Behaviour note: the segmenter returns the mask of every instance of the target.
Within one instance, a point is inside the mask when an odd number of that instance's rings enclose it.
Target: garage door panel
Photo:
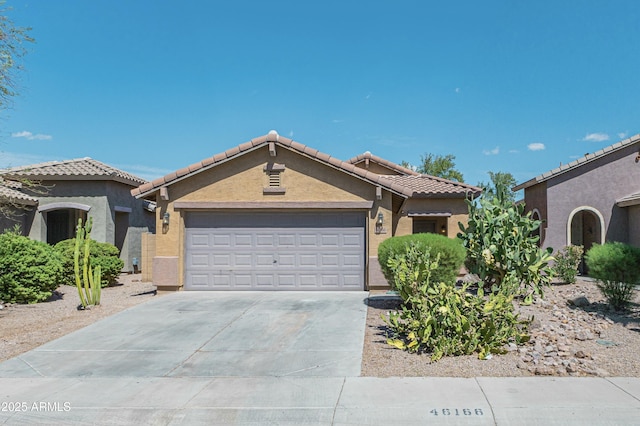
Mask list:
[[[209,240],[209,235],[207,234],[195,234],[191,236],[191,241],[190,243],[192,247],[201,247],[208,248],[210,243]]]
[[[229,235],[222,235],[210,234],[213,248],[214,247],[230,247],[231,245],[231,236]]]
[[[296,267],[297,265],[296,258],[297,260],[297,255],[293,253],[289,254],[279,254],[277,261],[279,267]]]
[[[303,267],[315,267],[319,266],[318,255],[316,254],[299,254],[298,257],[300,266]]]
[[[207,253],[195,253],[197,254],[193,254],[189,257],[190,263],[189,261],[189,266],[196,267],[209,267],[209,254]]]
[[[185,217],[186,228],[185,289],[234,290],[264,289],[273,290],[319,289],[332,290],[360,290],[364,289],[365,253],[364,225],[367,219],[364,213],[351,212],[271,214],[230,214],[190,212]]]
[[[246,247],[248,248],[253,247],[253,235],[244,233],[245,234],[239,233],[241,234],[234,233],[233,235],[232,233],[233,242],[233,246],[236,247]]]

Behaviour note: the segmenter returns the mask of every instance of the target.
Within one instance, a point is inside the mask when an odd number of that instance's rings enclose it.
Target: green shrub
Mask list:
[[[52,247],[42,242],[32,240],[15,232],[0,233],[0,300],[12,303],[35,303],[47,300],[60,283],[62,268],[59,256]]]
[[[578,273],[578,268],[582,259],[583,251],[583,246],[575,246],[571,245],[564,248],[556,253],[554,268],[558,277],[564,282],[567,283],[572,284],[576,282],[576,277]]]
[[[524,297],[524,303],[531,303],[534,294],[542,295],[544,286],[549,285],[553,276],[553,270],[548,263],[553,260],[551,247],[544,251],[538,247],[539,237],[532,234],[540,225],[540,221],[532,220],[529,213],[524,214],[524,204],[512,204],[507,195],[507,188],[499,187],[493,196],[486,199],[481,198],[476,201],[467,200],[469,212],[468,226],[460,225],[461,231],[458,235],[467,250],[467,267],[470,272],[478,275],[485,286],[493,292],[501,292],[505,294]]]
[[[625,309],[632,300],[635,285],[640,284],[640,248],[617,242],[601,245],[594,245],[587,253],[585,257],[590,276],[596,279],[598,287],[607,300],[610,306],[615,309]]]
[[[391,257],[405,252],[410,245],[415,244],[419,248],[426,252],[426,248],[429,248],[428,252],[434,257],[439,255],[438,267],[432,271],[432,281],[437,282],[441,282],[454,283],[466,256],[466,251],[459,239],[453,239],[437,234],[421,233],[415,234],[388,238],[381,243],[378,249],[378,260],[384,275],[388,282],[393,286],[393,272],[390,268],[388,262]]]
[[[428,252],[421,251],[416,245],[411,245],[406,252],[394,255],[389,260],[395,283],[399,288],[408,289],[400,312],[391,312],[388,317],[382,317],[390,328],[387,343],[397,348],[413,352],[423,351],[431,353],[431,358],[434,362],[444,356],[452,356],[469,354],[477,352],[479,358],[486,359],[490,353],[504,353],[506,343],[513,342],[519,344],[527,341],[529,337],[526,333],[528,322],[520,320],[515,312],[512,301],[513,297],[500,293],[492,293],[485,298],[481,290],[475,295],[467,291],[467,287],[457,288],[451,283],[430,284],[430,273],[438,268],[437,260],[431,260]]]
[[[101,272],[101,287],[105,287],[114,283],[122,270],[124,263],[119,257],[119,250],[114,245],[107,243],[102,243],[92,240],[90,248],[90,264],[94,267],[100,266]],[[76,285],[74,267],[74,257],[75,239],[70,239],[61,241],[55,245],[55,249],[62,256],[63,264],[63,283],[69,285]],[[80,262],[80,267],[82,270],[83,260],[81,257]]]

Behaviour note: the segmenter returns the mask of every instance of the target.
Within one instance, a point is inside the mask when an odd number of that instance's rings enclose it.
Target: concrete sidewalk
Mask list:
[[[180,293],[167,295],[128,310],[0,364],[0,424],[153,424],[164,425],[245,424],[390,425],[394,424],[503,425],[617,425],[640,423],[640,378],[385,378],[359,377],[366,316],[365,293]]]

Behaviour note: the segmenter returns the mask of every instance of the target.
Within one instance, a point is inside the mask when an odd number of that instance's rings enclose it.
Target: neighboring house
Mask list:
[[[273,132],[259,137],[134,189],[131,195],[157,203],[153,283],[164,289],[207,290],[357,290],[388,286],[380,270],[377,259],[378,245],[387,237],[422,232],[434,232],[454,238],[459,230],[458,222],[467,221],[466,198],[478,196],[481,188],[417,173],[368,153],[345,162]]]
[[[542,220],[541,239],[541,247],[552,247],[555,251],[569,245],[583,245],[586,251],[595,243],[603,243],[607,241],[617,241],[640,246],[640,135],[636,135],[536,177],[515,187],[514,191],[524,189],[524,199],[527,211],[531,211],[534,218]]]
[[[74,237],[78,219],[85,221],[89,217],[93,218],[92,238],[97,241],[111,243],[120,249],[125,271],[133,271],[134,258],[141,259],[141,232],[155,231],[154,206],[143,200],[138,200],[131,196],[131,190],[147,181],[90,158],[56,162],[50,162],[0,170],[0,202],[5,210],[12,210],[0,221],[1,231],[19,224],[24,234],[33,239],[51,244]],[[28,186],[20,182],[29,182]]]

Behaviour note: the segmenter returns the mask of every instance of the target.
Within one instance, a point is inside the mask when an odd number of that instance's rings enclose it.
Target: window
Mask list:
[[[425,219],[413,218],[413,228],[412,230],[413,234],[422,233],[437,233],[437,221],[430,219]]]

